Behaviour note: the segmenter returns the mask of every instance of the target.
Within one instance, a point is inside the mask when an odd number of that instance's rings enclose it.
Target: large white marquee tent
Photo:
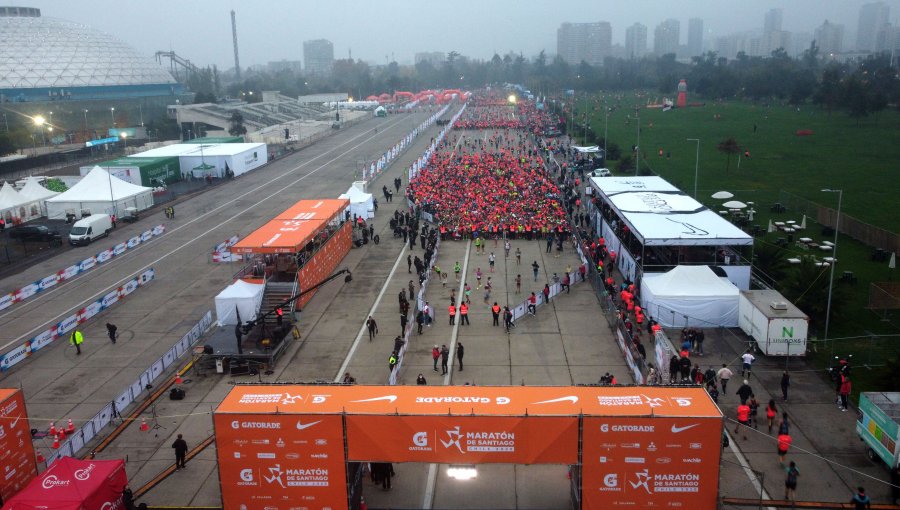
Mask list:
[[[711,327],[715,326],[738,327],[739,289],[726,278],[717,276],[708,266],[678,266],[666,273],[649,273],[644,275],[641,284],[641,302],[646,313],[664,327]]]
[[[95,214],[113,214],[117,213],[121,216],[127,208],[133,207],[140,211],[153,206],[152,188],[139,186],[122,180],[111,175],[99,166],[95,166],[92,170],[70,189],[65,192],[46,200],[47,210],[47,218],[52,219],[65,219],[67,211],[79,216],[83,210],[88,210]]]

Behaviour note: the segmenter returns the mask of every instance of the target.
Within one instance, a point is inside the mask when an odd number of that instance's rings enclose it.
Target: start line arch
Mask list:
[[[514,464],[570,464],[582,509],[598,509],[616,506],[651,507],[716,508],[724,416],[704,390],[696,387],[378,386],[278,385],[242,385],[234,387],[213,413],[222,499],[224,509],[285,510],[293,508],[342,510],[356,507],[358,496],[347,463],[376,461],[463,464],[499,463]]]

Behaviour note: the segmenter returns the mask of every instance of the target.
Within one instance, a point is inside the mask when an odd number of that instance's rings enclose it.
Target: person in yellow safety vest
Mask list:
[[[389,359],[389,370],[391,373],[394,369],[398,361],[398,355],[397,350],[393,351]]]
[[[81,355],[81,347],[80,347],[84,340],[82,333],[76,329],[70,334],[70,344],[76,347],[76,355]]]

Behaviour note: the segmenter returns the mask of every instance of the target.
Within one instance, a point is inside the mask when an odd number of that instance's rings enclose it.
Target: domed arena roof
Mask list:
[[[143,93],[132,90],[135,86],[158,85],[164,85],[166,90],[177,83],[166,70],[152,60],[141,55],[128,45],[107,34],[87,26],[59,19],[41,17],[40,10],[26,7],[0,7],[0,91],[15,102],[17,94],[23,98],[34,95],[49,96],[145,95],[150,89]]]

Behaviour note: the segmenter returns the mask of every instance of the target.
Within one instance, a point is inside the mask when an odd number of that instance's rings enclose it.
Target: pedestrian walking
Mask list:
[[[749,379],[751,372],[752,364],[755,360],[755,358],[750,351],[750,348],[741,356],[742,362],[742,377]]]
[[[515,278],[516,291],[516,295],[521,293],[521,283],[522,279],[521,274],[517,274]]]
[[[783,401],[786,402],[788,398],[788,391],[790,384],[790,376],[787,370],[785,370],[782,375],[780,384],[782,393]]]
[[[758,412],[759,404],[756,399],[754,394],[751,394],[748,404],[750,408],[750,422],[755,429],[758,428]]]
[[[777,438],[778,444],[778,453],[779,461],[782,465],[784,462],[784,458],[788,451],[792,442],[792,437],[788,434],[779,434]]]
[[[488,257],[489,263],[489,270],[492,274],[494,272],[495,264],[495,255],[492,251]]]
[[[795,493],[797,486],[797,481],[800,474],[794,461],[790,461],[789,466],[785,468],[786,472],[785,487],[785,500],[794,501],[795,497]]]
[[[538,278],[538,275],[540,267],[536,260],[532,263],[533,274],[534,276],[534,281],[536,282]]]
[[[723,363],[721,368],[717,371],[716,375],[720,382],[721,383],[722,393],[727,395],[727,384],[730,379],[733,375],[733,372]]]
[[[462,343],[463,342],[457,342],[457,344],[456,353],[459,364],[459,370],[463,372],[463,370],[464,347]]]
[[[110,323],[106,323],[106,327],[109,339],[110,339],[111,343],[115,344],[117,339],[117,326],[114,326],[116,325]]]
[[[853,497],[850,502],[850,503],[854,505],[854,509],[859,510],[863,510],[871,508],[871,502],[870,498],[866,495],[864,487],[857,487],[857,493]]]
[[[790,426],[788,416],[786,412],[783,412],[781,422],[780,420],[778,434],[789,434],[790,430]]]
[[[440,357],[440,350],[438,346],[434,345],[432,352],[433,362],[433,367],[435,372],[437,372],[438,371],[437,364]]]
[[[186,454],[188,450],[188,446],[186,442],[183,438],[182,434],[178,434],[176,439],[173,443],[171,447],[175,450],[176,462],[176,470],[184,469],[186,466]]]
[[[515,253],[516,259],[516,261],[517,265],[521,265],[521,251],[519,247],[518,246]]]
[[[460,280],[461,267],[459,262],[457,261],[454,266],[455,281],[458,283]]]
[[[511,245],[508,239],[506,239],[504,244],[505,258],[507,258],[509,257]]]
[[[441,359],[442,375],[446,375],[448,372],[449,348],[444,344],[442,344],[440,355]]]
[[[748,399],[753,393],[752,389],[749,385],[748,380],[744,379],[742,385],[738,389],[736,393],[739,396],[741,404],[746,404]]]
[[[371,343],[374,337],[378,333],[378,329],[377,324],[374,318],[370,315],[366,322],[367,329],[369,334],[369,339]]]
[[[84,340],[83,334],[76,328],[70,335],[70,344],[76,348],[76,355],[81,355],[81,346]]]
[[[423,332],[423,326],[425,322],[425,314],[423,310],[419,310],[416,315],[415,319],[417,326],[417,331],[420,336]]]
[[[427,385],[427,381],[423,375],[422,373],[419,373],[415,383],[418,385]]]
[[[409,280],[408,285],[408,295],[410,300],[416,299],[415,298],[415,286],[413,282],[413,280]]]
[[[413,263],[411,254],[408,254],[407,259],[408,269],[408,273],[412,274],[411,273],[411,268]]]
[[[766,409],[766,413],[768,432],[771,435],[773,427],[775,418],[777,415],[777,410],[775,400],[771,399],[768,404]]]
[[[513,325],[513,315],[511,311],[508,306],[504,306],[504,322],[505,328],[507,333],[509,333]]]
[[[737,424],[734,430],[735,433],[737,433],[740,426],[749,426],[750,407],[745,403],[742,402],[737,408]],[[743,432],[743,439],[746,440],[747,438],[745,429]]]
[[[552,235],[548,235],[546,243],[546,253],[551,253],[554,240],[554,238]]]

